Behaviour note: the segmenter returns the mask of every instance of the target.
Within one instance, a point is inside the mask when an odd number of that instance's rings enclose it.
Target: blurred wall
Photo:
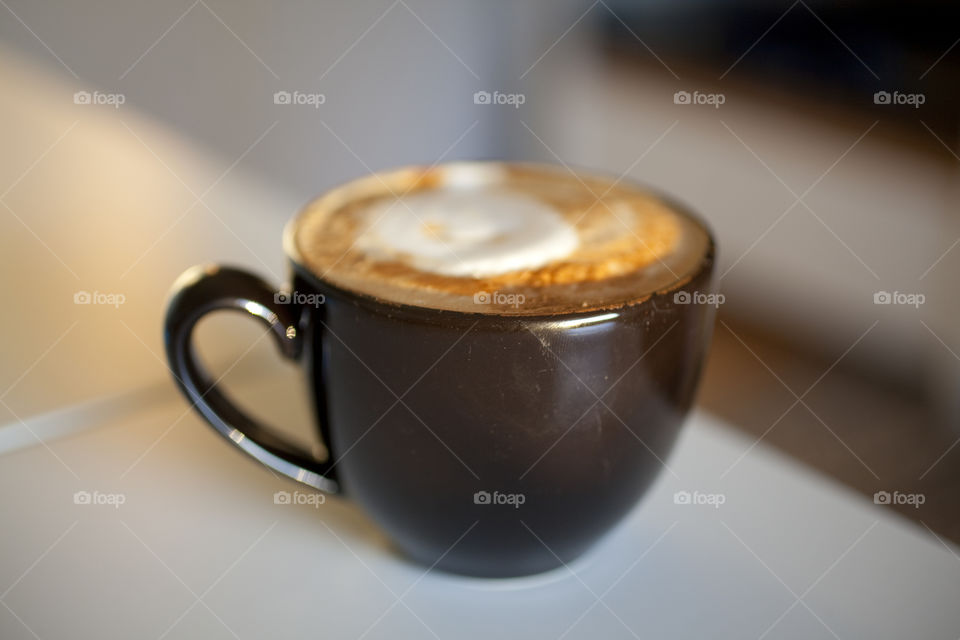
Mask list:
[[[0,6],[0,39],[62,74],[79,89],[123,93],[128,105],[151,114],[233,161],[269,130],[244,159],[247,165],[306,198],[332,185],[374,169],[446,159],[500,157],[511,151],[512,128],[504,125],[507,111],[473,103],[473,94],[479,90],[513,90],[518,81],[514,66],[535,59],[550,38],[570,24],[572,2],[477,3],[430,0],[396,0],[372,2],[232,2],[212,0],[159,3],[98,0],[88,2],[8,0],[9,11]],[[324,95],[320,107],[273,104],[275,91]]]
[[[241,264],[280,284],[287,274],[280,243],[282,227],[304,202],[338,182],[392,165],[518,154],[513,108],[474,104],[475,91],[511,91],[517,82],[516,66],[530,64],[573,19],[561,9],[542,18],[541,3],[481,5],[414,0],[370,3],[201,3],[43,2],[10,1],[0,7],[0,134],[0,253],[5,274],[0,293],[9,303],[0,310],[3,364],[0,371],[0,425],[87,400],[153,385],[171,389],[160,336],[166,292],[180,271],[201,261]],[[201,349],[215,372],[249,371],[291,377],[256,324],[243,318],[213,318],[200,327]],[[324,95],[320,106],[274,103],[276,91]],[[124,296],[119,306],[74,303],[83,292]],[[122,104],[83,104],[75,101],[76,91],[122,97]]]

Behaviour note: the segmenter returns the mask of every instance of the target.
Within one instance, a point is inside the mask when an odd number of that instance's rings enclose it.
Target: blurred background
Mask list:
[[[579,0],[471,3],[430,0],[256,3],[197,0],[162,2],[0,0],[0,247],[4,269],[0,385],[0,442],[6,449],[48,439],[58,414],[73,407],[71,430],[105,407],[133,406],[172,389],[162,354],[161,321],[167,289],[178,274],[194,263],[213,261],[245,265],[279,284],[287,276],[280,241],[283,225],[308,199],[344,180],[398,165],[481,158],[539,160],[628,176],[674,195],[703,214],[719,238],[719,287],[724,296],[699,404],[741,430],[869,496],[882,491],[924,494],[923,506],[893,506],[942,536],[960,542],[960,339],[956,285],[960,267],[958,122],[960,10],[950,3]],[[254,323],[224,316],[202,326],[203,353],[229,382],[271,370],[273,384],[286,384],[299,374],[278,360]],[[254,412],[270,416],[269,401]]]

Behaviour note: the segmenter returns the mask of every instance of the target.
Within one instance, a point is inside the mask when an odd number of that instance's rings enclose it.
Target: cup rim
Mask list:
[[[458,161],[433,165],[406,165],[369,173],[337,184],[311,199],[296,212],[285,224],[282,237],[283,250],[295,271],[321,289],[328,289],[345,298],[357,300],[367,306],[389,313],[407,311],[419,316],[425,312],[447,318],[462,317],[470,319],[487,318],[527,321],[558,319],[588,318],[641,306],[654,298],[664,296],[682,288],[714,265],[716,257],[716,242],[711,228],[701,215],[685,204],[639,181],[605,172],[588,169],[581,170],[578,166],[560,165],[542,162],[521,162],[494,160]],[[641,189],[691,221],[703,231],[707,240],[704,253],[691,269],[666,286],[629,300],[594,306],[587,310],[573,309],[541,314],[503,314],[445,309],[392,301],[340,286],[320,276],[309,266],[297,247],[296,237],[298,228],[305,215],[322,199],[334,192],[377,174],[390,174],[408,170],[423,171],[449,167],[482,168],[495,165],[505,165],[571,173],[590,178],[625,181]]]

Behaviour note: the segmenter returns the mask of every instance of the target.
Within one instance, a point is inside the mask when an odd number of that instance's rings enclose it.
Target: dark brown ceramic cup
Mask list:
[[[695,303],[711,290],[715,249],[711,240],[695,268],[666,289],[615,308],[540,316],[520,316],[456,312],[394,304],[333,286],[310,270],[289,240],[286,244],[292,268],[291,294],[283,293],[243,270],[216,266],[194,267],[178,279],[165,318],[165,342],[170,366],[186,398],[218,432],[266,466],[312,487],[357,501],[406,554],[427,566],[475,576],[504,577],[537,573],[566,564],[583,554],[630,511],[660,472],[694,396],[713,325],[714,306]],[[196,362],[191,344],[192,329],[203,315],[219,309],[239,310],[257,317],[270,328],[282,354],[308,368],[319,434],[328,453],[320,460],[239,411]]]

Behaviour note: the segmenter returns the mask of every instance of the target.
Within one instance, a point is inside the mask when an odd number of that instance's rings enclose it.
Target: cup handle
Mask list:
[[[165,347],[169,365],[178,385],[191,404],[214,429],[246,453],[273,470],[316,489],[331,493],[340,493],[340,487],[329,461],[321,462],[268,427],[255,421],[238,409],[197,362],[192,343],[193,330],[198,321],[208,313],[219,310],[243,311],[263,321],[268,327],[284,356],[295,361],[299,359],[303,348],[304,337],[301,333],[299,305],[280,303],[273,288],[256,276],[238,269],[214,265],[200,265],[187,270],[175,282],[165,317],[164,330]]]

